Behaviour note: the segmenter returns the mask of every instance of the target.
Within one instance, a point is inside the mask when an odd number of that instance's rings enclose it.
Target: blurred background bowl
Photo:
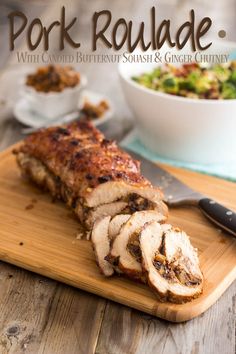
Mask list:
[[[122,62],[119,66],[119,72],[124,95],[134,115],[139,138],[144,145],[154,152],[163,157],[179,161],[204,164],[229,163],[236,163],[236,141],[235,137],[236,127],[236,99],[228,100],[218,100],[196,99],[186,98],[163,93],[146,88],[133,81],[132,77],[151,70],[159,65],[155,63],[126,63]],[[231,42],[222,41],[215,41],[209,49],[203,54],[230,54],[236,50],[236,44]],[[174,54],[179,54],[176,50],[165,47],[160,51],[162,55],[167,51],[171,51]],[[191,50],[186,47],[180,54],[189,54]]]
[[[51,120],[69,113],[78,110],[78,103],[82,89],[84,89],[87,83],[87,78],[83,75],[81,75],[81,79],[79,84],[74,87],[69,87],[64,89],[60,92],[50,92],[46,93],[37,91],[32,87],[24,85],[22,91],[22,95],[28,102],[31,110],[49,120]]]

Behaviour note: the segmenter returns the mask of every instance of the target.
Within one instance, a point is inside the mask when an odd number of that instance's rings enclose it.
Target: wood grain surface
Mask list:
[[[220,231],[213,226],[194,208],[178,208],[171,210],[169,223],[184,229],[190,235],[193,245],[199,249],[201,266],[204,276],[204,292],[199,298],[189,303],[180,305],[158,302],[155,295],[147,286],[133,282],[120,276],[115,276],[108,279],[101,275],[96,265],[91,243],[85,240],[77,240],[76,236],[79,226],[77,221],[61,202],[52,203],[49,195],[43,194],[38,189],[21,178],[12,152],[13,146],[0,154],[0,212],[2,216],[0,223],[0,259],[26,269],[118,302],[173,322],[180,322],[188,320],[199,315],[210,307],[222,294],[236,278],[236,239]],[[230,203],[226,202],[232,189],[232,183],[201,175],[183,170],[167,167],[170,171],[193,188],[220,201],[233,209],[236,209],[236,197],[232,198]]]

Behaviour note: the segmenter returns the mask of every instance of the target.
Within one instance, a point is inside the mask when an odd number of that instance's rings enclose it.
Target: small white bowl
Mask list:
[[[163,93],[146,88],[135,82],[131,78],[132,76],[151,71],[153,67],[157,67],[159,64],[147,63],[143,64],[137,63],[120,63],[119,70],[123,91],[129,105],[134,114],[140,139],[147,147],[157,154],[170,159],[179,161],[205,164],[226,163],[224,164],[236,163],[236,99],[228,100],[218,100],[196,99],[185,98]],[[224,42],[216,42],[211,49],[211,53],[230,53],[236,49],[236,43]]]
[[[81,79],[79,84],[72,88],[66,88],[60,92],[52,92],[46,93],[37,91],[33,88],[24,84],[22,94],[27,100],[32,111],[44,117],[49,120],[51,120],[74,111],[78,109],[78,103],[81,91],[85,87],[87,83],[86,77],[81,75]]]
[[[32,110],[27,99],[23,96],[22,98],[17,101],[14,107],[13,112],[15,119],[21,123],[29,127],[37,129],[50,126],[55,125],[65,124],[70,122],[74,119],[78,119],[78,110],[81,110],[86,100],[96,105],[103,100],[107,101],[109,108],[102,117],[92,120],[92,123],[97,126],[104,124],[113,117],[114,113],[114,108],[112,103],[109,98],[103,95],[93,91],[83,90],[80,95],[79,100],[75,111],[71,113],[60,116],[52,120],[47,119],[43,116],[33,111]],[[23,128],[24,132],[28,130],[28,128]],[[0,114],[1,112],[1,104],[0,106]],[[1,102],[1,96],[0,99]]]

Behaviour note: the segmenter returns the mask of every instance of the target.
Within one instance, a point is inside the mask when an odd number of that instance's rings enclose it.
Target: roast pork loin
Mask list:
[[[25,139],[24,143],[15,151],[18,163],[23,172],[40,186],[49,190],[52,195],[65,201],[76,213],[83,224],[90,229],[97,218],[108,215],[125,214],[131,214],[136,211],[143,210],[158,210],[166,216],[168,210],[162,200],[162,194],[159,188],[152,186],[150,182],[141,175],[139,162],[133,159],[125,152],[119,149],[115,142],[107,140],[91,123],[81,121],[72,123],[64,127],[53,127],[38,131]]]
[[[41,187],[49,191],[53,197],[63,200],[76,214],[81,222],[90,232],[97,263],[102,273],[106,276],[111,276],[115,273],[123,273],[131,278],[146,281],[155,291],[161,301],[185,302],[199,295],[202,290],[203,278],[199,266],[197,253],[190,243],[188,236],[183,232],[164,223],[167,217],[167,207],[162,201],[162,194],[159,188],[153,187],[149,181],[141,175],[139,162],[132,159],[130,155],[118,148],[115,142],[107,140],[91,123],[80,121],[61,127],[53,127],[39,131],[26,138],[24,142],[14,152],[22,172]]]
[[[169,225],[162,225],[155,221],[146,224],[140,234],[139,238],[141,253],[143,270],[147,275],[148,284],[154,290],[161,301],[171,301],[177,303],[183,303],[197,297],[202,292],[203,282],[203,277],[199,266],[199,262],[197,252],[192,246],[188,237],[184,232]]]

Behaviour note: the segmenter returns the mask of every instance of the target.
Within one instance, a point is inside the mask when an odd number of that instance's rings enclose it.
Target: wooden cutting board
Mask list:
[[[170,210],[170,222],[184,229],[190,235],[193,245],[199,249],[201,266],[205,279],[204,291],[201,297],[189,303],[181,305],[159,302],[152,291],[146,286],[118,276],[106,279],[100,274],[95,262],[94,256],[90,242],[85,240],[77,240],[76,236],[79,230],[79,224],[71,212],[60,202],[53,203],[49,195],[42,192],[32,185],[22,179],[14,159],[12,147],[0,154],[0,259],[18,266],[79,288],[131,307],[173,322],[179,322],[189,320],[205,311],[217,300],[236,278],[236,239],[220,231],[208,222],[197,209],[188,207]],[[169,171],[193,188],[218,200],[232,209],[236,209],[236,184],[211,177],[171,167],[164,167]]]

